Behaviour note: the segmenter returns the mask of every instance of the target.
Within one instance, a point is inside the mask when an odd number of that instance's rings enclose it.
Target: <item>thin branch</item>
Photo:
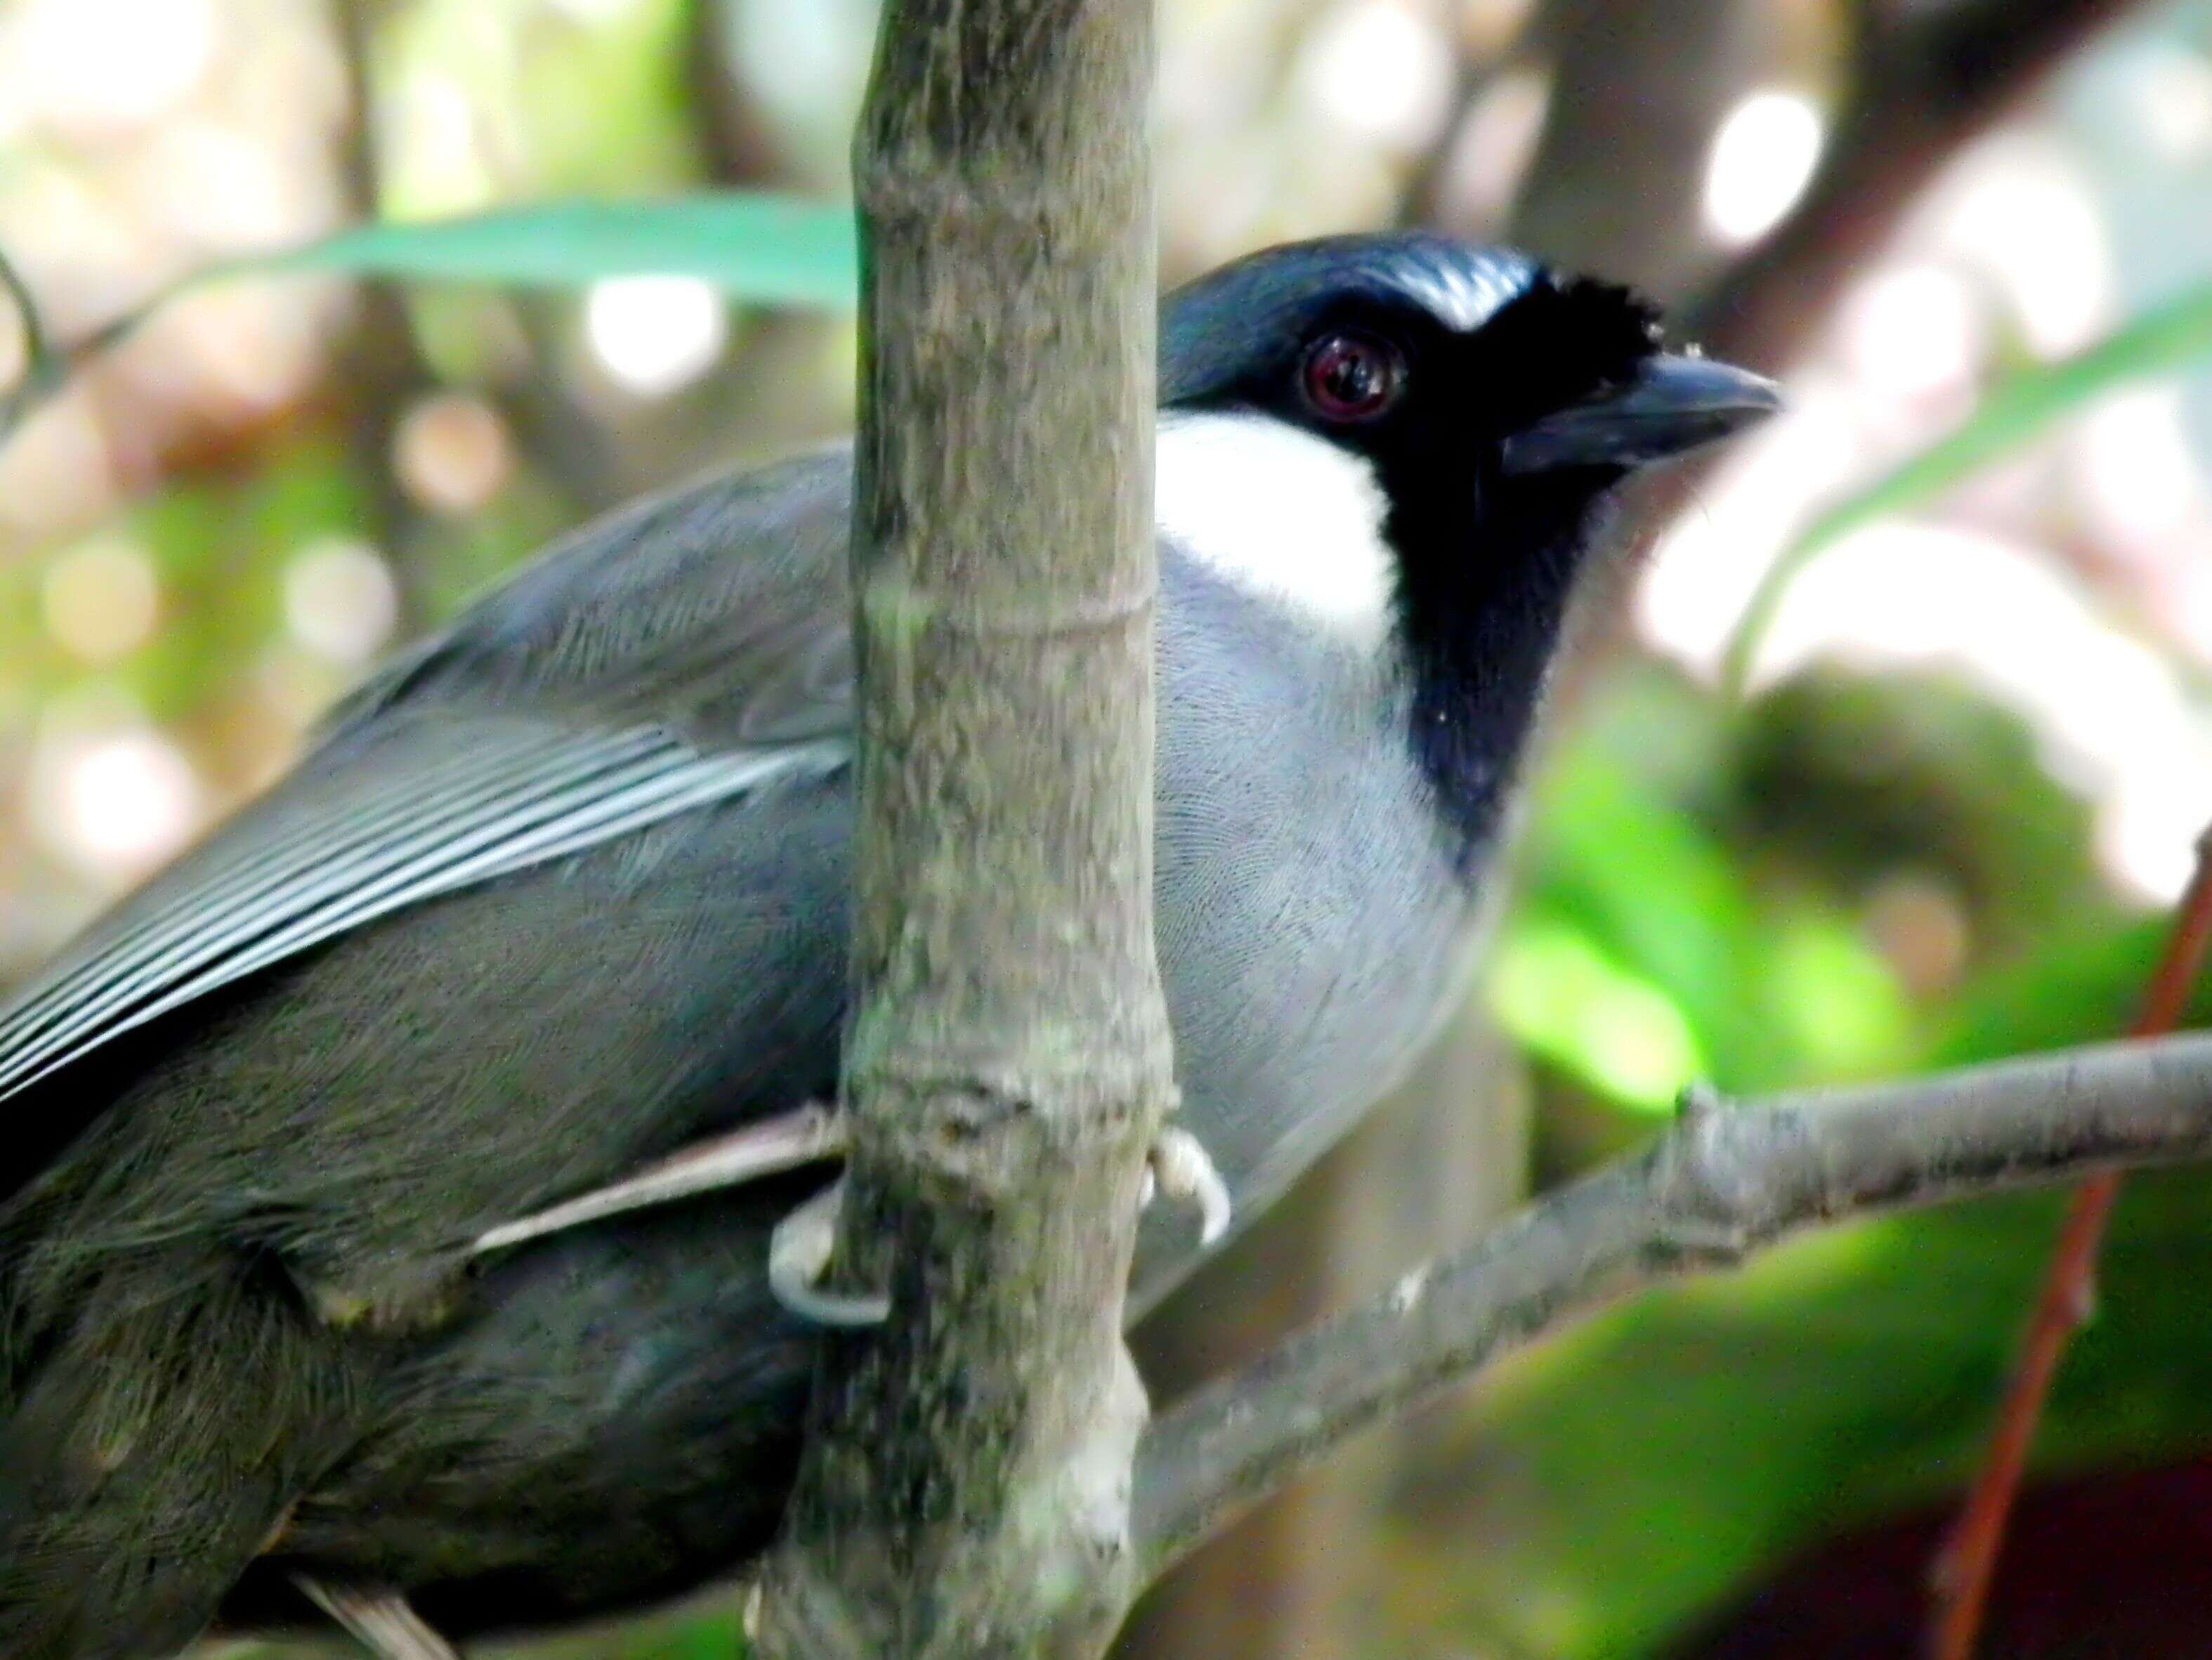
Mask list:
[[[1135,1527],[1143,1572],[1154,1577],[1237,1513],[1322,1459],[1361,1429],[1471,1375],[1499,1353],[1631,1289],[1741,1262],[1758,1250],[1812,1225],[2081,1177],[2108,1166],[2178,1161],[2212,1155],[2212,1037],[2194,1036],[2081,1049],[1888,1085],[1784,1097],[1768,1104],[1723,1106],[1707,1092],[1692,1092],[1675,1127],[1644,1153],[1559,1189],[1468,1250],[1407,1274],[1389,1294],[1308,1330],[1245,1371],[1205,1389],[1154,1423],[1139,1452]]]
[[[2092,1316],[2098,1256],[2123,1181],[2116,1171],[2094,1177],[2077,1191],[2051,1261],[2033,1318],[2002,1403],[1986,1459],[1932,1574],[1936,1600],[1930,1647],[1936,1660],[1966,1660],[1974,1651],[2007,1526],[2045,1400],[2071,1336]],[[2179,1026],[2212,939],[2212,831],[2197,842],[2196,866],[2131,1036],[2148,1038],[2171,1032]]]
[[[367,490],[377,540],[395,575],[400,603],[399,630],[404,638],[429,623],[422,557],[423,520],[398,475],[392,442],[409,404],[435,385],[417,350],[412,320],[398,283],[371,278],[357,283],[357,313],[337,379],[344,388],[354,465]],[[332,22],[349,92],[349,115],[339,144],[340,171],[353,213],[371,222],[380,216],[382,195],[377,100],[378,39],[387,21],[388,7],[380,0],[334,0]]]

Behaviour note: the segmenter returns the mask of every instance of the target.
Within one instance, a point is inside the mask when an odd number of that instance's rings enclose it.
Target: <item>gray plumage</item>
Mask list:
[[[465,1244],[484,1229],[614,1180],[701,1137],[834,1092],[845,986],[851,689],[844,567],[850,459],[842,449],[677,494],[586,531],[350,698],[297,769],[65,952],[0,1018],[0,1109],[17,1128],[0,1184],[0,1651],[42,1660],[167,1652],[225,1608],[249,1623],[296,1616],[289,1571],[403,1588],[441,1628],[537,1623],[666,1596],[735,1564],[773,1527],[793,1456],[811,1338],[766,1295],[765,1231],[823,1178],[806,1173],[582,1230],[469,1268]],[[1316,614],[1176,521],[1163,525],[1157,866],[1159,942],[1185,1109],[1249,1219],[1313,1159],[1408,1061],[1467,967],[1488,847],[1599,501],[1626,468],[1598,455],[1507,491],[1480,447],[1663,364],[1647,316],[1616,291],[1558,282],[1523,261],[1409,237],[1317,245],[1231,269],[1168,313],[1164,384],[1214,438],[1295,431],[1387,510],[1369,529],[1398,573],[1379,637]],[[1363,331],[1410,331],[1407,412],[1341,431],[1301,405],[1310,339],[1346,312]],[[1465,420],[1455,476],[1427,483],[1443,352],[1525,356],[1561,327],[1579,329],[1524,408]],[[1149,1221],[1140,1302],[1189,1265],[1189,1229]],[[1424,597],[1444,556],[1485,567],[1468,601]],[[1498,649],[1469,666],[1431,643],[1446,624]],[[1484,546],[1484,514],[1530,546]]]

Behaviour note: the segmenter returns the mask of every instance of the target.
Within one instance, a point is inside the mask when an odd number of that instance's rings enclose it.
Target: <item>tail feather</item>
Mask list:
[[[229,1587],[280,1529],[289,1507],[343,1443],[352,1402],[343,1353],[271,1274],[241,1257],[184,1259],[173,1253],[109,1264],[86,1283],[64,1329],[47,1341],[0,1434],[0,1653],[14,1660],[149,1660],[174,1653],[204,1632]]]

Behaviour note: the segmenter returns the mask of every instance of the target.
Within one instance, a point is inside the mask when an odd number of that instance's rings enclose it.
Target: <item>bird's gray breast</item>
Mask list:
[[[1406,738],[1407,696],[1389,665],[1328,638],[1188,561],[1164,548],[1157,840],[1159,952],[1173,1020],[1184,1125],[1200,1138],[1230,1184],[1243,1220],[1269,1202],[1401,1074],[1465,973],[1476,907]]]

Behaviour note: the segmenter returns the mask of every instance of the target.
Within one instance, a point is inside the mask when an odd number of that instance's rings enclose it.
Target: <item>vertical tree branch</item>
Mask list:
[[[350,407],[349,437],[354,459],[375,514],[376,538],[393,573],[400,603],[398,635],[408,638],[433,620],[425,614],[422,516],[397,477],[392,442],[409,403],[433,385],[416,348],[412,324],[399,286],[391,281],[367,280],[358,283],[358,317],[340,367]],[[373,222],[381,216],[381,197],[376,97],[376,61],[387,8],[380,0],[333,0],[332,24],[349,89],[349,114],[341,143],[342,169],[352,208],[362,219]]]
[[[761,1640],[782,1656],[1096,1653],[1118,1622],[1133,1582],[1127,1538],[1130,1459],[1144,1407],[1119,1334],[1143,1159],[1170,1095],[1168,1030],[1153,956],[1151,854],[1152,549],[1149,500],[1156,275],[1148,167],[1151,0],[895,0],[887,9],[854,162],[863,230],[861,411],[854,548],[860,712],[854,1016],[845,1054],[854,1136],[840,1247],[852,1275],[890,1288],[894,1313],[881,1331],[827,1344],[798,1487],[763,1584]]]
[[[1753,67],[1741,0],[1553,0],[1538,22],[1556,49],[1554,84],[1538,150],[1510,217],[1508,240],[1567,268],[1603,273],[1671,302],[1712,260],[1700,226],[1700,185],[1714,128]]]

